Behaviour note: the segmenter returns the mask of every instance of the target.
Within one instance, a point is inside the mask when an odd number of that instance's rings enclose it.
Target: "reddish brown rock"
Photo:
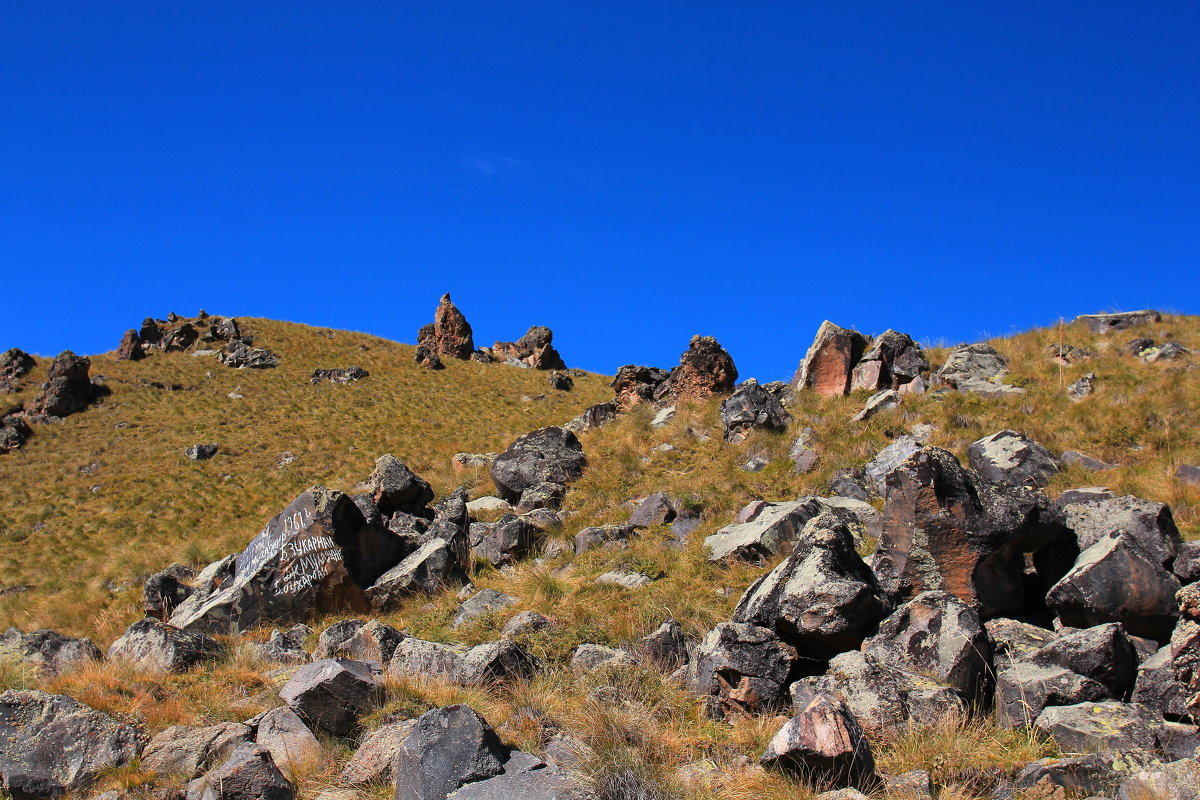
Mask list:
[[[547,326],[532,326],[517,342],[496,342],[493,346],[493,356],[502,361],[514,360],[527,367],[540,370],[563,370],[567,368],[560,355],[552,345],[553,333]]]
[[[125,333],[117,350],[116,356],[118,360],[138,360],[144,357],[145,353],[142,345],[142,341],[137,331],[132,328]]]
[[[470,358],[475,349],[471,327],[464,316],[451,301],[449,293],[445,293],[440,299],[433,323],[422,327],[418,333],[418,345],[426,348],[435,354],[466,360]]]
[[[857,331],[842,328],[829,321],[824,321],[820,327],[792,383],[798,389],[809,388],[824,396],[839,396],[847,394],[850,388],[854,368],[869,345],[867,338]],[[861,379],[866,382],[865,374]]]
[[[871,789],[876,781],[875,766],[870,747],[856,719],[842,703],[827,695],[818,694],[786,723],[770,742],[760,761],[766,767],[781,770],[823,787]]]
[[[733,391],[738,375],[733,359],[713,337],[696,335],[690,340],[689,349],[681,355],[680,364],[672,371],[668,381],[668,394],[673,400],[702,399],[715,394],[727,394]]]
[[[618,410],[623,412],[643,402],[653,402],[664,395],[666,383],[671,374],[668,370],[631,364],[620,367],[611,385],[616,395],[614,402]]]

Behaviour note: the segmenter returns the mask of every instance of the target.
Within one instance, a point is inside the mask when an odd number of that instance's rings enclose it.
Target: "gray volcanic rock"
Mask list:
[[[1080,550],[1085,550],[1110,533],[1120,530],[1127,532],[1145,549],[1165,566],[1173,559],[1182,542],[1170,508],[1165,504],[1126,495],[1089,502],[1068,504],[1063,507],[1067,527],[1073,531]]]
[[[395,800],[442,800],[465,784],[493,777],[502,773],[509,754],[493,730],[481,716],[467,705],[452,705],[428,712],[420,717],[400,748],[395,761],[393,777],[396,785]]]
[[[783,702],[791,673],[797,659],[795,649],[781,641],[773,631],[756,625],[732,622],[718,624],[697,647],[687,668],[686,679],[689,686],[704,697],[706,711],[710,717],[720,719],[732,713],[753,713],[777,707]]]
[[[523,646],[511,639],[501,639],[497,641],[483,643],[468,649],[456,663],[453,678],[462,685],[489,685],[514,680],[531,678],[540,667],[539,663]]]
[[[296,622],[308,619],[315,613],[366,609],[369,605],[362,591],[401,560],[408,545],[389,531],[368,524],[354,501],[348,495],[316,486],[302,493],[263,529],[210,586],[203,583],[171,616],[171,623],[184,628],[222,633],[264,622]]]
[[[873,392],[886,389],[899,389],[915,380],[931,368],[920,346],[905,334],[890,329],[871,340],[869,347],[853,370],[850,390],[865,389]]]
[[[405,638],[405,634],[391,626],[376,620],[364,622],[354,619],[336,623],[325,630],[319,638],[317,647],[313,654],[314,661],[332,658],[342,658],[386,665],[401,641]]]
[[[999,670],[996,680],[996,720],[1005,727],[1030,727],[1046,707],[1072,705],[1080,703],[1105,700],[1111,697],[1106,688],[1097,682],[1059,666],[1041,666],[1026,662],[1018,662]]]
[[[103,655],[90,639],[68,637],[51,630],[42,629],[26,634],[15,628],[10,628],[0,636],[0,653],[17,658],[33,666],[42,677],[51,677],[89,663],[100,661]]]
[[[220,362],[229,367],[239,369],[268,369],[278,367],[280,360],[279,356],[269,350],[250,346],[241,341],[233,341],[218,356]]]
[[[415,592],[433,594],[448,585],[464,582],[465,577],[458,565],[460,560],[447,541],[440,538],[432,538],[425,542],[421,547],[375,581],[364,594],[372,609],[379,612],[391,611]]]
[[[1132,643],[1120,624],[1108,623],[1089,628],[1067,632],[1030,654],[1027,659],[1036,664],[1058,666],[1094,680],[1103,685],[1113,698],[1123,698],[1134,680],[1138,659]]]
[[[1148,658],[1139,666],[1133,691],[1130,698],[1132,702],[1144,705],[1160,712],[1165,718],[1176,720],[1189,718],[1188,701],[1191,696],[1186,685],[1176,677],[1172,648],[1168,644]]]
[[[667,494],[663,492],[658,492],[648,496],[631,515],[628,524],[636,528],[647,527],[668,523],[675,519],[677,514],[675,505]]]
[[[189,567],[179,564],[173,564],[166,569],[147,578],[143,587],[143,610],[146,616],[163,619],[167,617],[195,591],[187,582],[195,578],[195,572]]]
[[[489,588],[480,591],[461,604],[452,622],[452,627],[458,627],[486,614],[498,611],[519,602],[516,598]]]
[[[779,431],[785,429],[791,418],[776,394],[767,391],[753,379],[749,379],[738,386],[734,393],[723,401],[720,408],[720,416],[724,430],[724,440],[735,443],[743,441],[753,429],[758,428],[773,431]]]
[[[171,726],[156,735],[146,746],[141,755],[141,766],[160,774],[181,776],[188,779],[196,778],[213,767],[225,761],[239,746],[252,740],[253,731],[248,725],[227,722],[204,727],[188,726]]]
[[[373,471],[367,482],[368,491],[382,515],[390,516],[399,511],[419,515],[434,498],[434,492],[428,483],[413,473],[401,460],[390,454],[378,458]]]
[[[1103,314],[1087,314],[1076,317],[1075,322],[1084,324],[1093,334],[1102,334],[1161,321],[1161,314],[1153,310],[1140,310],[1138,311],[1109,313]]]
[[[146,618],[131,625],[124,634],[112,643],[107,654],[108,659],[126,661],[148,670],[171,671],[183,671],[203,662],[220,659],[227,655],[227,649],[223,645],[203,633],[181,629],[153,618]]]
[[[829,321],[824,321],[818,330],[805,356],[793,381],[793,386],[799,389],[811,389],[823,396],[840,396],[848,393],[854,368],[868,347],[868,339],[857,331],[842,328]]]
[[[626,411],[643,402],[652,403],[665,396],[670,371],[658,368],[635,365],[625,365],[619,368],[611,384],[615,392],[614,404],[617,411]]]
[[[192,461],[212,459],[218,452],[220,447],[216,444],[194,444],[185,449],[185,457]]]
[[[354,787],[391,782],[393,778],[393,766],[404,742],[417,724],[417,720],[404,720],[385,724],[365,735],[354,754],[340,775],[339,782],[345,785]]]
[[[870,790],[877,781],[873,756],[867,740],[852,713],[841,703],[826,695],[818,695],[797,712],[772,739],[760,760],[763,766],[780,770],[818,785],[834,787],[853,787]]]
[[[86,788],[105,770],[125,766],[141,752],[144,741],[134,728],[124,724],[69,697],[30,690],[9,690],[0,695],[0,788],[13,797],[50,797]]]
[[[475,555],[485,559],[493,565],[499,567],[513,564],[530,556],[533,552],[538,531],[526,517],[506,513],[496,522],[488,525],[486,531],[473,546]]]
[[[1029,485],[1042,488],[1060,469],[1059,464],[1045,447],[1022,434],[1012,430],[1003,430],[974,442],[966,448],[970,467],[991,482],[1012,486]]]
[[[829,508],[818,499],[809,497],[797,501],[765,504],[760,512],[750,521],[730,525],[705,538],[704,547],[708,552],[708,561],[715,562],[730,559],[759,563],[783,552],[796,542],[808,521]]]
[[[946,362],[935,375],[937,379],[952,386],[962,392],[971,392],[983,394],[987,396],[1001,396],[1024,393],[1023,389],[1004,384],[1003,380],[1009,373],[1007,362],[992,346],[980,343],[959,346],[954,348],[949,355]]]
[[[1091,753],[1111,750],[1126,753],[1146,752],[1151,754],[1157,750],[1158,734],[1162,726],[1161,718],[1144,706],[1117,702],[1086,702],[1080,704],[1047,708],[1036,719],[1034,727],[1040,734],[1053,736],[1061,749],[1068,753]]]
[[[733,622],[749,623],[770,629],[795,648],[802,658],[827,659],[839,653],[858,648],[864,638],[884,616],[885,608],[873,574],[855,551],[853,535],[838,514],[828,510],[808,521],[789,557],[747,589],[734,612]]]
[[[521,436],[494,460],[491,469],[493,481],[501,497],[511,503],[519,502],[522,492],[529,487],[542,483],[568,484],[581,476],[586,462],[582,446],[573,433],[557,427],[546,427]]]
[[[370,372],[357,365],[341,368],[317,369],[313,371],[310,381],[313,386],[325,381],[336,384],[343,385],[368,377]]]
[[[255,742],[268,750],[277,765],[290,770],[294,770],[306,764],[311,764],[321,759],[323,754],[322,747],[312,731],[300,716],[289,707],[283,706],[273,709],[255,718]]]
[[[10,453],[22,447],[32,434],[32,429],[20,413],[0,415],[0,453]]]
[[[294,792],[291,784],[279,769],[267,748],[250,744],[245,744],[236,749],[220,766],[188,785],[187,800],[293,800]]]
[[[16,382],[34,369],[36,362],[29,354],[18,348],[11,348],[0,354],[0,393],[7,393],[16,389]]]
[[[637,532],[632,525],[604,525],[584,528],[577,533],[574,542],[574,548],[576,555],[597,547],[622,547]]]
[[[326,659],[302,666],[280,691],[280,697],[302,718],[313,726],[338,736],[348,735],[358,726],[358,717],[379,706],[381,684],[366,663],[343,659]]]
[[[262,643],[252,643],[247,645],[255,656],[265,661],[283,664],[304,664],[310,662],[310,657],[305,648],[306,641],[313,632],[308,626],[300,624],[291,627],[287,632],[273,630],[268,640]]]

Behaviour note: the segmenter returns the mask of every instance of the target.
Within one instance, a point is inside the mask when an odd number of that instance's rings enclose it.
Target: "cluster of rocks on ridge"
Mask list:
[[[116,351],[116,357],[121,360],[140,361],[155,352],[177,352],[192,351],[196,355],[215,352],[222,363],[232,368],[268,369],[279,366],[279,357],[271,351],[253,346],[253,337],[242,332],[236,319],[209,315],[202,310],[195,319],[187,319],[171,313],[165,321],[148,316],[139,328],[126,331]],[[223,349],[216,353],[217,346]]]
[[[534,325],[516,342],[496,341],[492,347],[476,348],[471,327],[462,313],[452,302],[448,292],[441,297],[432,322],[421,327],[418,332],[415,360],[430,369],[443,369],[442,357],[489,363],[496,362],[518,367],[542,370],[566,370],[566,366],[557,350],[552,346],[553,334],[548,327]]]
[[[100,378],[93,379],[90,374],[91,361],[68,350],[61,353],[49,364],[47,379],[33,400],[30,408],[20,406],[11,408],[0,414],[0,453],[11,452],[21,447],[34,432],[29,422],[44,422],[62,418],[80,412],[110,392]],[[0,356],[0,387],[7,391],[16,391],[20,379],[30,374],[36,363],[28,354],[14,348]]]

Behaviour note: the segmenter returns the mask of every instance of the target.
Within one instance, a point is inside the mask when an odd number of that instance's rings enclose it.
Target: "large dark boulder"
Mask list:
[[[497,567],[511,565],[529,556],[533,551],[537,530],[526,517],[506,513],[497,522],[486,525],[486,532],[473,543],[474,554]]]
[[[78,356],[68,350],[60,354],[50,366],[48,383],[43,384],[42,391],[34,401],[34,405],[38,412],[51,416],[63,417],[83,410],[97,397],[97,389],[91,382],[89,375],[90,359]]]
[[[415,551],[377,579],[366,591],[366,597],[372,609],[378,612],[391,612],[415,593],[433,594],[446,586],[463,582],[465,578],[454,546],[444,538],[430,538]]]
[[[42,629],[26,634],[15,628],[11,628],[0,635],[0,653],[21,660],[35,668],[42,677],[51,678],[61,673],[102,660],[102,653],[90,639],[68,637],[51,630]]]
[[[701,399],[717,394],[725,394],[733,391],[738,375],[733,359],[713,337],[696,335],[690,340],[689,349],[681,355],[679,365],[672,370],[667,382],[665,392],[672,400]]]
[[[962,467],[952,453],[936,448],[921,448],[887,475],[883,525],[872,565],[881,586],[894,601],[901,602],[926,589],[945,589],[976,608],[984,618],[1019,612],[1024,604],[1024,553],[1035,552],[1064,531],[1061,514],[1041,492],[1025,487],[1004,487],[988,483]]]
[[[1111,697],[1120,699],[1124,697],[1133,682],[1138,663],[1137,654],[1132,643],[1120,624],[1108,623],[1089,628],[1067,632],[1028,655],[1027,659],[1035,664],[1058,666],[1096,681],[1105,687]]]
[[[391,454],[387,454],[377,459],[373,472],[367,481],[368,491],[380,512],[387,517],[398,511],[410,514],[423,515],[426,507],[434,498],[434,492],[429,484],[410,470],[402,461]]]
[[[519,502],[522,492],[529,487],[544,483],[568,484],[582,475],[586,460],[582,446],[574,434],[559,427],[547,427],[523,435],[513,442],[492,464],[491,475],[500,496],[511,503]]]
[[[1121,529],[1130,535],[1168,569],[1183,543],[1170,508],[1166,504],[1126,495],[1084,502],[1065,504],[1063,508],[1066,525],[1073,532],[1079,551],[1085,550],[1110,533]]]
[[[670,371],[658,368],[636,365],[625,365],[619,368],[611,384],[615,392],[615,405],[617,410],[625,411],[641,403],[652,403],[664,396]]]
[[[1037,718],[1033,726],[1039,734],[1053,736],[1060,749],[1065,753],[1081,754],[1108,751],[1116,751],[1124,754],[1155,753],[1158,748],[1158,740],[1162,725],[1162,718],[1150,709],[1140,705],[1109,701],[1105,702],[1089,702],[1068,706],[1047,707]]]
[[[437,354],[467,361],[475,351],[475,347],[471,327],[462,313],[452,302],[448,292],[441,297],[434,316],[434,322],[421,328],[418,333],[418,345],[425,347]]]
[[[1003,381],[1009,371],[1007,362],[991,345],[980,343],[957,346],[951,351],[946,362],[935,375],[937,379],[963,392],[971,392],[991,396],[1019,395],[1024,393],[1023,389],[1007,385]]]
[[[736,443],[745,439],[753,429],[758,428],[773,431],[779,431],[785,429],[791,418],[785,409],[777,394],[767,390],[754,379],[749,379],[738,386],[735,392],[721,403],[720,413],[725,440]]]
[[[367,524],[359,508],[348,495],[319,486],[308,489],[267,523],[266,527],[211,585],[202,585],[172,613],[171,622],[179,627],[222,633],[235,629],[245,629],[260,622],[301,622],[318,613],[348,610],[366,610],[369,606],[363,591],[402,559],[408,548],[404,540],[385,529]]]
[[[501,743],[495,732],[477,712],[465,705],[452,705],[427,712],[419,718],[397,753],[393,773],[396,788],[394,800],[443,800],[463,785],[501,775],[510,752]]]
[[[855,551],[853,537],[847,525],[838,514],[828,510],[807,523],[790,556],[748,588],[734,611],[733,622],[752,624],[773,630],[784,641],[793,646],[801,657],[826,660],[841,652],[857,648],[885,615],[885,608],[873,574]]]
[[[968,460],[971,468],[989,481],[1010,486],[1027,486],[1043,487],[1060,469],[1059,464],[1047,449],[1035,441],[1022,434],[1012,430],[1003,430],[973,442],[967,449]]]
[[[292,785],[280,770],[268,749],[258,745],[248,743],[238,747],[220,766],[188,785],[187,800],[294,800],[294,791]]]
[[[1084,628],[1111,622],[1121,622],[1128,633],[1164,642],[1170,638],[1178,613],[1174,596],[1180,587],[1177,579],[1164,567],[1158,557],[1127,532],[1117,531],[1102,538],[1082,552],[1069,572],[1048,591],[1046,602],[1068,626]]]
[[[850,390],[866,389],[873,392],[888,389],[899,389],[930,370],[930,365],[920,346],[907,335],[890,329],[870,340],[870,345],[853,370]]]
[[[11,389],[15,387],[16,382],[35,368],[36,362],[30,355],[18,348],[11,348],[0,354],[0,386],[7,386]]]
[[[116,358],[119,360],[127,360],[131,361],[143,359],[146,354],[143,342],[136,329],[130,329],[125,332],[119,345],[116,352]]]
[[[552,345],[553,333],[548,327],[534,325],[517,342],[496,342],[493,347],[493,356],[502,361],[511,362],[515,365],[542,370],[566,370],[566,364]]]
[[[811,389],[822,396],[839,396],[847,394],[850,388],[853,371],[868,346],[868,338],[856,331],[842,328],[829,321],[824,321],[818,330],[805,356],[793,381],[793,385],[798,389]]]
[[[221,764],[240,746],[253,740],[254,730],[249,726],[238,723],[227,722],[203,727],[173,725],[155,735],[146,746],[142,753],[140,762],[143,767],[161,775],[170,775],[192,779]]]
[[[129,764],[142,750],[144,740],[133,727],[124,724],[69,697],[36,691],[9,690],[0,695],[0,788],[14,798],[50,797],[84,789],[103,772]]]
[[[148,617],[131,625],[124,634],[112,643],[107,654],[109,660],[126,661],[148,670],[171,671],[183,671],[202,663],[223,658],[227,653],[225,646],[203,633],[182,629],[153,618]]]
[[[22,415],[14,413],[0,417],[0,453],[10,453],[22,447],[32,434],[32,430]]]
[[[815,785],[832,788],[852,787],[870,791],[877,782],[874,759],[868,742],[852,713],[840,702],[826,695],[818,695],[797,712],[772,738],[760,760],[763,766],[785,772]]]
[[[704,697],[706,714],[717,719],[744,713],[755,713],[776,708],[783,703],[797,657],[795,649],[784,643],[772,630],[751,624],[731,622],[718,624],[697,647],[687,669],[686,680],[691,689]]]
[[[1059,666],[1046,666],[1025,662],[1017,662],[999,670],[996,679],[996,719],[1004,727],[1029,728],[1045,709],[1052,706],[1065,706],[1108,699],[1113,696],[1100,683]]]
[[[337,736],[345,736],[358,728],[358,718],[379,706],[382,686],[367,663],[345,659],[324,659],[301,667],[279,692],[280,696],[292,710],[313,727]]]

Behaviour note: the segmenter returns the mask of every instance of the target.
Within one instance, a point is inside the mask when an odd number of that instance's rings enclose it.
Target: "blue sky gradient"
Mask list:
[[[7,280],[0,344],[42,353],[108,351],[145,316],[207,311],[355,329],[412,343],[443,291],[450,291],[482,343],[519,337],[530,324],[549,324],[568,364],[611,374],[621,363],[674,364],[693,333],[714,334],[734,356],[743,377],[788,378],[822,319],[876,333],[891,326],[921,339],[955,343],[1018,330],[1086,312],[1147,307],[1200,312],[1200,4],[1192,2],[773,3],[683,2],[70,2],[15,0],[0,7],[0,258]]]

